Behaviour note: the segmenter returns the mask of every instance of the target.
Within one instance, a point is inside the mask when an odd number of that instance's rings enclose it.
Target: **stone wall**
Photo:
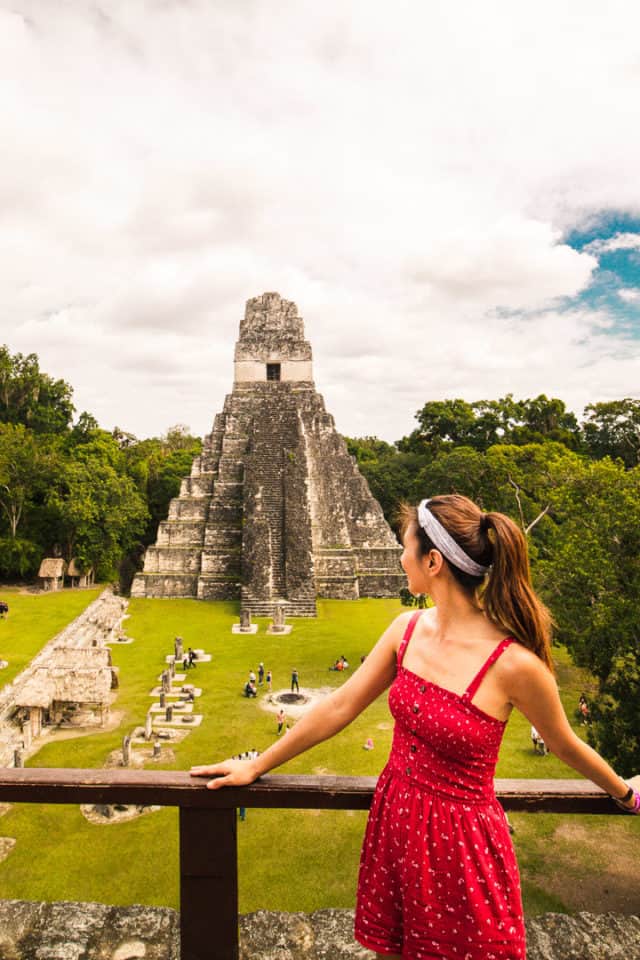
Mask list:
[[[4,960],[166,960],[179,960],[179,916],[174,910],[141,906],[115,907],[100,904],[66,902],[46,903],[0,900],[0,957]],[[355,943],[352,937],[353,913],[348,910],[321,910],[311,914],[288,914],[259,911],[240,918],[240,960],[369,960],[373,955]],[[527,920],[528,960],[640,960],[640,917],[611,914],[598,915],[582,913],[576,915],[548,914]],[[215,914],[212,910],[211,936],[215,938]]]

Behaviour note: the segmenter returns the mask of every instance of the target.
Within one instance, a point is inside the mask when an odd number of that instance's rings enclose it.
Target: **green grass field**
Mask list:
[[[120,672],[120,688],[112,710],[123,715],[117,730],[47,743],[30,761],[31,766],[102,767],[109,753],[119,749],[123,735],[142,722],[155,684],[176,636],[213,654],[213,662],[198,666],[189,678],[204,690],[195,707],[206,718],[175,750],[175,762],[161,761],[161,767],[181,769],[253,748],[264,750],[277,733],[274,715],[240,694],[247,672],[262,660],[274,673],[274,691],[288,686],[291,666],[298,667],[302,689],[340,685],[344,676],[327,668],[342,653],[354,668],[401,606],[396,601],[320,602],[318,620],[294,620],[292,633],[283,637],[266,636],[264,620],[257,635],[232,635],[230,627],[237,618],[236,604],[181,601],[131,600],[125,630],[136,642],[114,648],[113,655]],[[88,822],[76,806],[14,805],[0,820],[0,836],[16,837],[16,845],[0,866],[0,898],[94,900],[116,904],[178,905],[178,812],[169,808],[125,823],[98,826]],[[353,905],[359,850],[366,815],[355,812],[248,810],[247,821],[239,824],[240,908],[243,913],[262,908],[293,911]],[[577,909],[638,911],[640,883],[631,867],[640,855],[640,823],[632,818],[568,817],[520,814],[512,816],[527,913]],[[391,719],[384,695],[340,735],[280,768],[280,772],[376,775],[385,763],[391,737]],[[504,777],[568,777],[573,774],[553,756],[541,757],[532,754],[527,721],[515,713],[507,729],[497,776]],[[571,665],[565,651],[556,651],[562,697],[571,721],[580,692],[593,690],[588,677]],[[34,638],[30,605],[55,598],[24,597],[24,605],[11,602],[11,625],[30,657],[48,637]],[[361,748],[368,735],[374,738],[375,749],[369,753]]]

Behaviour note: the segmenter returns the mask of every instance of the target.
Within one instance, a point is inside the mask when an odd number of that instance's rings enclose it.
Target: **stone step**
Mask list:
[[[176,598],[195,598],[197,595],[198,575],[166,573],[159,573],[155,574],[137,574],[132,584],[131,597],[142,597],[161,598],[165,597]]]
[[[190,477],[182,478],[179,498],[204,496],[210,498],[213,493],[214,487],[214,472],[201,473],[198,477]]]
[[[200,548],[186,547],[164,547],[155,545],[148,548],[146,552],[144,564],[144,573],[191,574],[200,572]]]
[[[203,544],[205,525],[204,521],[192,521],[182,520],[170,521],[161,521],[159,525],[156,546],[198,546]]]
[[[317,613],[315,600],[304,599],[296,600],[257,600],[243,596],[241,601],[243,609],[249,609],[251,616],[260,617],[273,617],[276,605],[284,605],[285,617],[315,617]]]
[[[206,520],[209,507],[210,497],[182,497],[172,499],[169,506],[167,521],[192,520]]]
[[[203,600],[225,600],[238,599],[240,596],[240,578],[236,578],[216,575],[202,575],[198,578],[196,598]]]

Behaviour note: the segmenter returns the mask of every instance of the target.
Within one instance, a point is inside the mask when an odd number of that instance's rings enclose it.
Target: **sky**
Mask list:
[[[540,0],[536,3],[404,0],[103,0],[0,0],[0,340],[13,352],[38,353],[43,371],[72,384],[77,411],[89,410],[106,430],[117,426],[142,438],[161,434],[179,422],[201,435],[209,431],[233,383],[233,350],[246,300],[268,290],[296,302],[314,353],[314,380],[341,433],[396,440],[412,431],[416,410],[433,399],[557,396],[579,415],[587,403],[640,395],[640,7],[625,0]]]

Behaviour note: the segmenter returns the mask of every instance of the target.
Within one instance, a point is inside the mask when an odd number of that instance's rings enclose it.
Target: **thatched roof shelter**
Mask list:
[[[51,668],[78,669],[98,669],[111,666],[111,653],[110,648],[104,646],[96,647],[77,647],[60,644],[59,646],[55,646],[51,663]]]
[[[59,579],[63,577],[65,573],[66,564],[63,558],[46,558],[42,560],[38,574],[38,577],[45,579]]]
[[[84,567],[80,565],[76,558],[72,558],[67,568],[66,575],[70,577],[78,577],[89,576],[92,574],[93,570],[92,566]]]
[[[16,707],[39,707],[47,710],[55,702],[63,702],[85,704],[108,704],[112,683],[112,672],[110,666],[104,665],[90,667],[82,666],[69,666],[53,664],[48,667],[40,667],[35,672],[16,694]],[[99,654],[108,655],[108,650],[95,650]]]
[[[16,706],[29,708],[38,707],[44,709],[49,708],[54,698],[54,684],[47,675],[47,670],[38,670],[34,676],[21,686],[16,696]]]
[[[111,669],[107,667],[96,669],[69,669],[59,668],[49,672],[54,685],[54,693],[53,700],[65,702],[92,703],[104,703],[108,702],[111,689],[112,676]]]

